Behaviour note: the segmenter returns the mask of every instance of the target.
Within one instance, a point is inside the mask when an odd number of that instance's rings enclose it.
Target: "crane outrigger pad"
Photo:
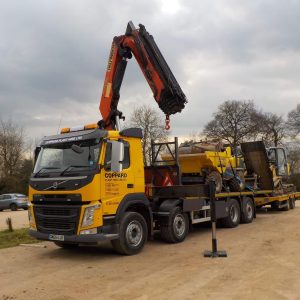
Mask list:
[[[272,175],[272,173],[270,169],[269,162],[265,146],[263,141],[257,141],[255,142],[251,142],[241,143],[241,147],[244,157],[246,167],[248,175],[256,174],[258,176],[259,188],[265,190],[274,190],[274,185]]]

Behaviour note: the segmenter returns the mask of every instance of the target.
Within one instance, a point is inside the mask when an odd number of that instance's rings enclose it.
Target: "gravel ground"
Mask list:
[[[157,239],[148,243],[139,255],[129,257],[116,255],[108,243],[95,247],[80,247],[74,250],[63,250],[48,242],[39,244],[48,247],[18,247],[0,250],[0,299],[54,299],[58,300],[85,299],[175,299],[300,299],[300,204],[295,209],[285,212],[260,211],[252,224],[245,224],[233,229],[218,229],[218,248],[227,250],[229,258],[203,258],[203,251],[211,247],[211,233],[208,227],[197,227],[182,244],[167,244]]]

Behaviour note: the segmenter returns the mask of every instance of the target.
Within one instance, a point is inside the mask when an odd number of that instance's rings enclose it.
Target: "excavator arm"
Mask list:
[[[98,122],[99,127],[105,129],[118,129],[118,125],[119,119],[124,119],[123,115],[118,109],[118,104],[120,96],[120,90],[128,61],[133,55],[137,61],[153,93],[154,98],[158,104],[160,108],[166,115],[166,120],[169,120],[169,115],[179,112],[184,108],[187,102],[186,98],[169,67],[156,44],[152,36],[148,33],[143,25],[139,25],[139,29],[135,28],[132,22],[129,22],[126,31],[125,35],[118,36],[114,37],[112,44],[107,67],[103,89],[99,108],[103,119]]]

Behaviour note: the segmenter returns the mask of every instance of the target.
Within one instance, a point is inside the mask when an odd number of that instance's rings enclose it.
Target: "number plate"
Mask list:
[[[62,241],[64,241],[64,235],[49,234],[49,240]]]

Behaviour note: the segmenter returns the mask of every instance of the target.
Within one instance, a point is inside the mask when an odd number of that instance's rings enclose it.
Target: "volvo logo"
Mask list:
[[[70,180],[68,179],[69,180],[65,180],[58,183],[57,181],[54,181],[51,186],[48,187],[43,190],[52,190],[50,189],[56,190],[58,187],[60,185]]]

